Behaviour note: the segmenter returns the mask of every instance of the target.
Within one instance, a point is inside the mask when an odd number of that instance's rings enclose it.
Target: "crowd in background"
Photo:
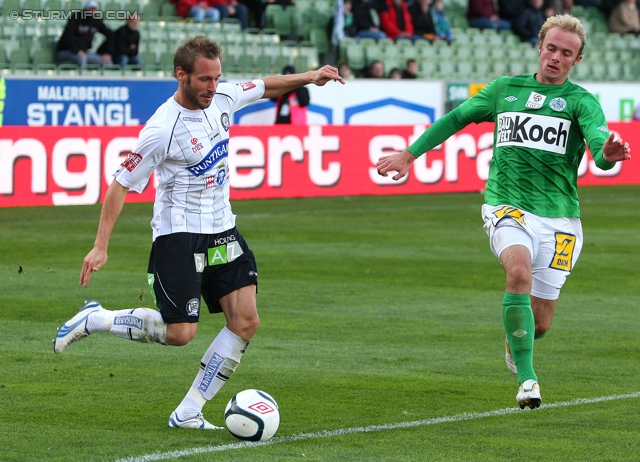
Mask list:
[[[609,32],[640,34],[640,0],[541,0],[468,0],[467,19],[470,27],[479,29],[510,30],[519,37],[521,41],[535,45],[539,44],[538,32],[548,17],[558,14],[571,14],[574,6],[600,9],[608,19]],[[365,38],[419,41],[420,40],[450,42],[454,39],[446,14],[444,2],[439,0],[345,0],[341,18],[334,18],[334,27],[342,27],[337,36],[354,38],[358,40]],[[415,78],[416,74],[410,70],[416,63],[409,60],[404,70],[395,68],[385,71],[383,61],[375,60],[364,69],[358,70],[361,76],[367,78]],[[354,70],[349,70],[350,76]]]
[[[345,38],[402,41],[442,41],[451,43],[454,39],[443,0],[339,0],[326,34],[336,43]],[[571,14],[573,6],[599,8],[607,18],[610,32],[640,34],[639,0],[468,0],[467,19],[470,27],[479,29],[510,30],[523,41],[535,45],[539,42],[538,32],[547,17],[557,14]],[[56,58],[59,63],[68,62],[83,66],[87,64],[143,65],[137,53],[140,37],[138,30],[138,19],[130,20],[117,31],[110,30],[102,20],[82,15],[70,19],[57,46]],[[286,7],[295,5],[295,0],[172,0],[176,5],[178,15],[196,22],[216,22],[229,17],[238,19],[243,30],[248,27],[261,28],[265,26],[265,10],[268,5],[275,4]],[[370,78],[415,78],[417,63],[409,59],[404,69],[385,69],[381,61],[373,61],[364,69],[349,69],[347,63],[340,63],[341,75],[346,78],[353,78],[354,71],[360,76]],[[106,36],[105,41],[96,53],[90,52],[93,36],[97,31]],[[87,0],[84,10],[94,10],[99,7],[95,0]]]

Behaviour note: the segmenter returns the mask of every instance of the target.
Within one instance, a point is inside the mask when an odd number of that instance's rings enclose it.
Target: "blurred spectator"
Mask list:
[[[378,14],[380,15],[381,28],[389,38],[396,40],[411,40],[422,39],[421,36],[414,35],[414,29],[411,16],[406,3],[404,0],[386,0],[386,9]]]
[[[417,78],[418,68],[418,64],[416,60],[414,59],[408,59],[405,68],[402,72],[402,78],[405,79],[415,79]]]
[[[375,10],[371,5],[368,0],[355,0],[352,6],[353,18],[356,31],[356,38],[373,38],[377,40],[383,38],[387,38],[386,34],[379,29],[379,23],[374,22],[374,18],[379,19]]]
[[[96,18],[92,13],[97,11],[98,5],[96,0],[88,0],[83,7],[83,11],[78,11],[72,12],[63,32],[58,42],[56,52],[56,60],[58,63],[71,62],[79,66],[83,66],[87,64],[112,64],[113,42],[113,33],[105,24],[102,19]],[[94,35],[98,32],[104,35],[106,39],[102,53],[93,53],[89,51],[91,49]]]
[[[632,120],[635,120],[640,121],[640,105],[639,103],[632,117]]]
[[[469,21],[469,26],[475,28],[483,29],[506,30],[511,29],[511,23],[507,20],[500,17],[497,9],[494,0],[469,0],[467,16]]]
[[[331,38],[331,42],[334,46],[338,46],[339,42],[346,37],[355,37],[357,32],[352,10],[352,0],[337,1],[336,4],[333,15],[330,22]]]
[[[295,6],[296,2],[295,0],[239,0],[239,2],[245,5],[248,11],[249,22],[253,27],[260,28],[265,27],[265,11],[267,6],[274,4],[279,5],[283,8],[290,6]]]
[[[402,79],[402,71],[398,68],[393,68],[389,73],[389,78],[392,79],[398,79],[398,80]]]
[[[310,102],[309,90],[303,86],[272,99],[276,104],[276,115],[275,124],[307,125],[307,107]],[[297,73],[293,65],[288,65],[284,67],[282,74],[284,75]]]
[[[543,10],[545,13],[546,17],[548,17],[559,14],[570,14],[574,3],[573,0],[545,0],[544,3]]]
[[[601,0],[600,7],[600,9],[607,18],[611,15],[611,13],[615,7],[616,6],[622,1],[620,0]]]
[[[624,0],[616,6],[611,13],[608,20],[609,31],[613,33],[627,33],[640,34],[640,17],[638,11],[638,7],[635,0]]]
[[[379,60],[375,60],[370,63],[369,67],[364,70],[363,77],[366,78],[384,78],[385,76],[384,63]]]
[[[242,30],[248,28],[248,11],[247,6],[235,0],[209,0],[210,4],[220,12],[220,21],[230,17],[238,19],[240,21]]]
[[[538,34],[542,26],[545,22],[547,18],[543,9],[543,0],[529,0],[529,4],[524,10],[518,19],[513,24],[513,32],[520,37],[520,41],[530,43],[535,45],[539,43],[539,39]]]
[[[339,75],[344,79],[347,80],[355,79],[351,68],[349,64],[345,62],[341,64],[340,64],[338,68]]]
[[[438,39],[436,33],[435,26],[430,9],[430,4],[431,0],[417,0],[408,7],[414,27],[414,34],[422,37],[427,40],[432,41]]]
[[[497,1],[499,16],[509,21],[513,24],[522,14],[527,4],[527,0],[499,0]]]
[[[177,12],[178,16],[191,19],[196,23],[200,23],[205,21],[210,22],[219,22],[220,18],[220,12],[209,3],[208,0],[178,0],[176,4]]]
[[[113,55],[113,63],[124,67],[126,65],[135,65],[142,66],[142,60],[138,54],[139,48],[140,34],[138,29],[140,19],[137,15],[128,19],[125,25],[116,30],[114,34]],[[98,53],[103,52],[104,43],[98,50]]]
[[[444,4],[442,0],[434,0],[431,7],[431,13],[435,27],[436,31],[436,35],[439,39],[444,40],[450,43],[452,40],[452,34],[449,22],[446,16],[444,8]]]

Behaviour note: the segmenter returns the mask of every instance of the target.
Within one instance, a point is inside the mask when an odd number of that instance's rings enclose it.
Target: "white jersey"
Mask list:
[[[229,130],[231,114],[247,104],[263,97],[265,89],[262,79],[240,84],[220,83],[210,106],[203,110],[188,110],[177,103],[173,96],[160,106],[141,131],[135,149],[128,156],[114,175],[120,184],[139,193],[144,190],[154,169],[158,183],[154,207],[154,216],[151,222],[154,241],[158,236],[181,232],[204,234],[214,234],[223,232],[235,226],[235,216],[232,212],[229,200]]]

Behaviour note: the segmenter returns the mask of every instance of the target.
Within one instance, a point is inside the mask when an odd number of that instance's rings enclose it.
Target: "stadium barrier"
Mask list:
[[[471,125],[416,161],[407,177],[399,182],[378,175],[374,166],[380,156],[402,150],[424,131],[426,125],[392,126],[339,126],[335,125],[287,126],[233,126],[230,147],[231,199],[247,199],[472,192],[483,191],[492,154],[493,123],[478,124]],[[93,204],[103,201],[114,172],[134,147],[141,126],[121,127],[14,127],[0,127],[0,207]],[[602,171],[595,166],[590,156],[585,155],[579,169],[579,185],[640,184],[640,170],[635,159],[619,164],[612,170]],[[610,129],[634,146],[640,146],[640,122],[610,123]],[[143,194],[130,192],[128,202],[151,202],[155,195],[155,179],[153,175]]]

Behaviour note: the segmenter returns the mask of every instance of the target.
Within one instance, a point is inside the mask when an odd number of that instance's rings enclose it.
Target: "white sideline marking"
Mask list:
[[[158,452],[146,455],[117,460],[116,462],[147,462],[178,458],[193,455],[227,451],[230,450],[292,442],[313,439],[340,436],[355,434],[432,425],[451,422],[458,422],[525,412],[516,407],[512,407],[485,412],[467,413],[408,422],[402,422],[394,424],[375,425],[334,430],[329,430],[313,433],[306,433],[283,437],[275,437],[265,442],[241,442],[216,446],[209,446],[162,453]],[[640,397],[640,391],[635,393],[614,395],[594,398],[581,398],[569,401],[543,404],[535,412],[545,409],[564,407]]]

